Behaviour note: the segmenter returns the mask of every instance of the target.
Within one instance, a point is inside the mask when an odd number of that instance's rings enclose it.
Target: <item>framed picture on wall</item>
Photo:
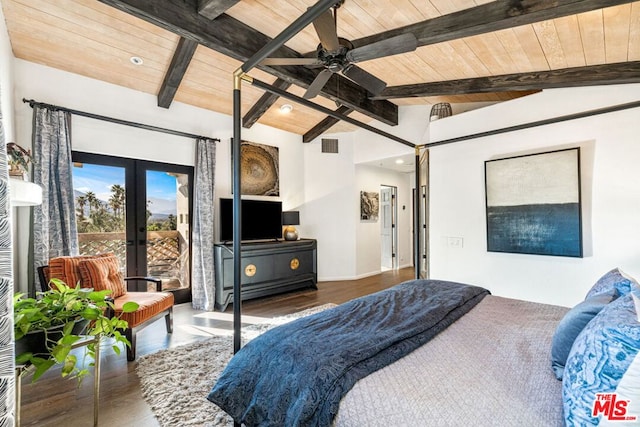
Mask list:
[[[485,161],[486,212],[487,224],[487,251],[492,252],[501,252],[574,257],[582,257],[581,195],[580,188],[580,152],[578,148]]]
[[[279,196],[280,173],[279,166],[279,148],[277,147],[242,140],[240,149],[241,151],[241,179],[242,195],[275,196]],[[231,178],[233,194],[233,149],[231,149],[231,166],[232,176]],[[233,138],[231,142],[233,145]]]
[[[360,191],[360,204],[361,208],[360,215],[360,220],[365,221],[377,222],[379,213],[379,192],[374,192]]]

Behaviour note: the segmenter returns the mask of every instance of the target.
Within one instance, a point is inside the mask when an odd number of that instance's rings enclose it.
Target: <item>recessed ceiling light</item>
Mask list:
[[[131,63],[138,66],[143,64],[143,59],[137,56],[131,56],[130,59]]]
[[[281,113],[286,114],[290,113],[293,109],[293,106],[290,104],[283,104],[280,108]]]
[[[399,165],[401,164],[404,164],[404,160],[402,159],[398,159],[394,162]]]

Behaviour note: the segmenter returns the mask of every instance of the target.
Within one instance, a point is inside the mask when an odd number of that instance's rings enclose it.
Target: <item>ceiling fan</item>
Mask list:
[[[330,9],[313,21],[313,25],[320,40],[315,58],[267,58],[260,63],[264,65],[304,65],[311,68],[324,67],[310,85],[304,95],[304,99],[311,99],[318,95],[333,74],[340,73],[353,81],[374,95],[381,93],[386,87],[386,83],[363,69],[353,64],[364,61],[414,51],[417,47],[417,38],[411,33],[403,34],[363,46],[355,48],[351,42],[337,35],[337,10],[345,1],[341,0],[333,6],[333,14]]]

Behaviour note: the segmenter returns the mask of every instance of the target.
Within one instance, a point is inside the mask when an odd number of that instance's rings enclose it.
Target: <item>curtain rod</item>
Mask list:
[[[32,99],[27,99],[23,98],[23,102],[28,104],[32,107],[37,106],[49,108],[55,110],[68,112],[72,114],[85,117],[108,122],[152,131],[184,137],[198,139],[202,139],[216,142],[220,142],[220,138],[213,138],[165,128],[123,120],[72,109],[50,104],[38,102]]]
[[[631,103],[620,104],[608,107],[571,114],[522,124],[463,136],[448,139],[425,144],[421,146],[427,148],[459,142],[477,138],[495,135],[519,130],[567,121],[603,114],[640,107],[640,101],[630,102]]]

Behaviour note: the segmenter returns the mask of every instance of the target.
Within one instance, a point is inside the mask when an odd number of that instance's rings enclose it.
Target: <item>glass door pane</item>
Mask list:
[[[79,152],[74,151],[72,155],[74,163],[73,178],[81,254],[91,255],[111,251],[118,256],[124,276],[150,276],[162,279],[162,290],[173,292],[177,304],[191,300],[190,277],[190,230],[191,188],[193,177],[193,167]],[[140,280],[126,282],[130,291],[155,291],[155,284]]]
[[[112,166],[75,162],[73,169],[73,182],[80,255],[93,255],[106,252],[112,252],[118,256],[123,273],[126,265],[126,237],[125,233],[126,217],[126,211],[125,168]]]
[[[190,233],[189,218],[190,196],[190,184],[189,175],[184,173],[150,170],[146,170],[146,252],[147,274],[162,279],[162,290],[175,290],[190,288]]]

